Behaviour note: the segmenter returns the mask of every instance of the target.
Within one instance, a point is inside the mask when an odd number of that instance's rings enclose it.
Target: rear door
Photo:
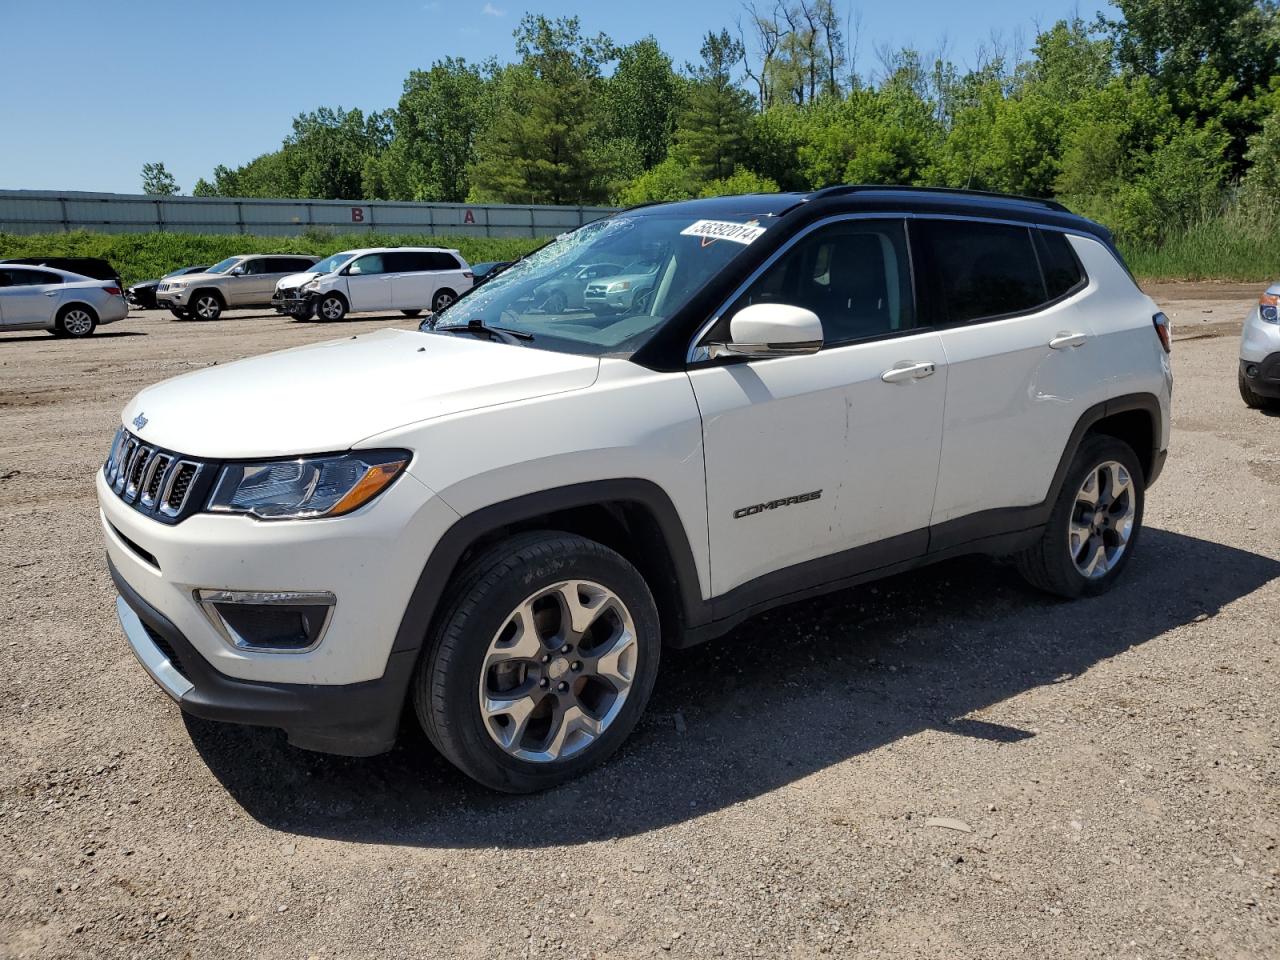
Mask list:
[[[61,276],[52,272],[20,267],[0,267],[0,325],[7,327],[22,327],[48,324],[52,321],[61,299],[63,281]]]
[[[356,258],[346,269],[347,287],[351,310],[356,312],[392,309],[394,302],[392,276],[388,271],[387,254],[373,253]]]
[[[1022,225],[977,221],[917,218],[911,224],[913,254],[925,291],[923,308],[929,321],[939,328],[949,368],[943,443],[933,521],[936,526],[983,511],[1033,505],[1044,500],[1064,449],[1081,413],[1101,396],[1102,389],[1090,360],[1093,333],[1079,300],[1089,295],[1089,282],[1063,234]],[[948,528],[958,541],[982,534],[957,525],[937,531],[932,548],[949,547]]]
[[[388,306],[402,310],[421,310],[429,308],[434,287],[434,277],[431,272],[430,254],[420,251],[397,251],[385,255],[393,272],[391,277],[393,302]]]

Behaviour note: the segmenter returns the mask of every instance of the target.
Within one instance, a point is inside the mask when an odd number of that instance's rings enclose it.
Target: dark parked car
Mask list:
[[[474,277],[473,288],[482,284],[510,266],[515,261],[498,261],[494,262],[483,262],[470,265]]]
[[[127,299],[130,305],[138,309],[158,309],[156,292],[161,281],[174,277],[203,272],[208,269],[208,265],[184,267],[166,274],[160,279],[143,281],[129,288],[127,292]]]
[[[51,257],[35,257],[9,258],[0,262],[38,266],[45,266],[97,280],[114,281],[117,286],[124,287],[119,273],[108,261],[98,258],[49,256]]]

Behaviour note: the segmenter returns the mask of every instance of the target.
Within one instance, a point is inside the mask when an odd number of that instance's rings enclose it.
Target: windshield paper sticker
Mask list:
[[[745,245],[749,245],[764,233],[765,229],[753,221],[745,224],[713,220],[700,220],[681,231],[681,235],[702,237],[705,245],[716,240],[724,240]]]

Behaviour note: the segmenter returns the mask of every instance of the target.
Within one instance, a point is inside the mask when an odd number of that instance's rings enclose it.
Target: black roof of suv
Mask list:
[[[47,256],[49,257],[32,257],[10,258],[0,261],[5,263],[44,266],[77,274],[93,279],[120,281],[120,274],[107,260],[99,258]]]

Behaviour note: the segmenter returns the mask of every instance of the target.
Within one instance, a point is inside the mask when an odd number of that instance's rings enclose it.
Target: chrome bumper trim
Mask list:
[[[153,680],[174,700],[179,700],[193,689],[193,684],[179,673],[151,640],[139,618],[122,597],[118,596],[116,602],[117,615],[124,633],[136,657]]]

